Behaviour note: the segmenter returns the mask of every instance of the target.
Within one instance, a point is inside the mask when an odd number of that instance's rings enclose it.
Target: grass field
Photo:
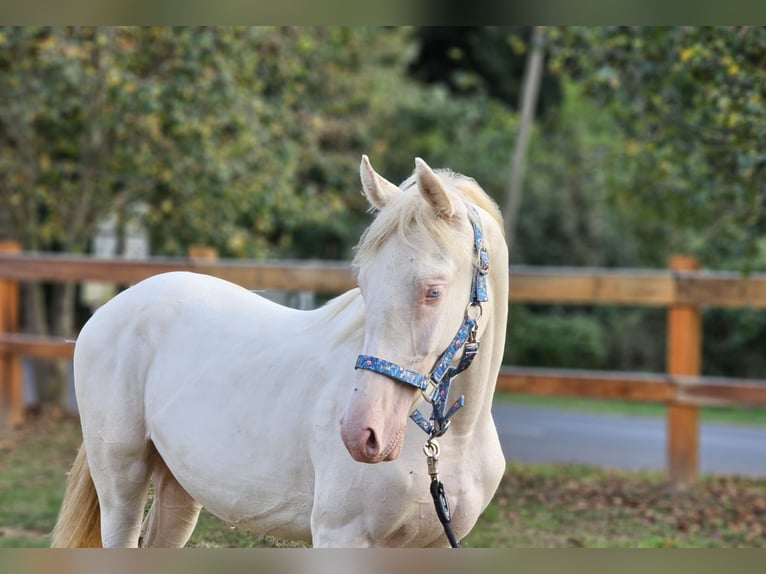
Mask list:
[[[469,547],[519,548],[531,547],[766,547],[766,480],[747,480],[735,477],[703,477],[699,484],[682,492],[672,490],[659,473],[618,472],[577,465],[539,465],[511,464],[494,500],[463,544]],[[70,419],[37,418],[0,447],[0,547],[46,547],[63,493],[65,474],[76,452],[80,439],[78,423]],[[189,545],[199,547],[255,547],[294,546],[291,542],[269,538],[262,538],[231,528],[204,512]]]

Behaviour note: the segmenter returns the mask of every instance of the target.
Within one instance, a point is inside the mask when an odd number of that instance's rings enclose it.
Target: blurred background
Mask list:
[[[19,241],[23,250],[133,257],[185,255],[191,246],[206,245],[225,258],[310,258],[346,260],[370,217],[357,180],[360,154],[367,153],[380,173],[396,183],[411,174],[414,156],[474,177],[505,210],[512,264],[646,268],[664,268],[671,253],[693,254],[706,268],[751,272],[764,264],[764,118],[766,29],[758,27],[503,27],[61,28],[0,28],[0,238]],[[506,363],[536,366],[663,372],[663,309],[511,304]],[[746,310],[709,309],[704,312],[704,374],[765,378],[766,316]],[[100,294],[73,284],[25,284],[22,293],[21,322],[23,332],[73,337]],[[46,383],[34,392],[42,402],[62,402],[62,387]]]

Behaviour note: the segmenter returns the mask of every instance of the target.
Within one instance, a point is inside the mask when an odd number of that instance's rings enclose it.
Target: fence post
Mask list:
[[[216,249],[211,247],[200,245],[192,245],[187,248],[187,254],[190,259],[205,261],[215,261],[218,257],[218,253]]]
[[[19,356],[10,352],[0,352],[0,430],[6,430],[23,423],[23,405],[21,363]],[[18,331],[19,315],[19,290],[18,283],[12,279],[4,278],[0,274],[0,333],[11,333]],[[17,253],[21,251],[19,242],[2,240],[0,244],[0,252],[11,253]]]
[[[670,403],[667,410],[667,463],[669,478],[674,485],[681,487],[691,484],[697,479],[699,464],[699,433],[698,410],[696,406]],[[669,375],[684,375],[699,376],[701,371],[701,319],[699,307],[695,305],[674,303],[668,308],[667,319],[667,343],[666,370]],[[694,258],[682,255],[675,255],[670,258],[669,267],[674,271],[698,270],[700,266]]]

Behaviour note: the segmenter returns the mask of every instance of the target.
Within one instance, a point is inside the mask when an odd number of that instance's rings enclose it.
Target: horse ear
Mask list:
[[[416,178],[420,192],[436,212],[437,216],[444,217],[450,217],[454,215],[454,208],[451,200],[440,179],[426,163],[420,158],[416,158]]]
[[[398,187],[375,172],[367,156],[363,154],[360,166],[360,174],[363,191],[363,193],[373,207],[381,209],[386,205],[395,194],[400,192]]]

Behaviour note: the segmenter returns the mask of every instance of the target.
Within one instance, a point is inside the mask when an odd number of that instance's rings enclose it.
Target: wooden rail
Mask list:
[[[40,358],[51,358],[72,359],[74,348],[74,341],[56,337],[50,337],[7,332],[5,333],[0,333],[0,354],[8,354]]]
[[[517,302],[598,305],[634,305],[664,307],[677,304],[766,309],[766,274],[755,274],[745,278],[733,272],[676,270],[628,270],[584,268],[510,266],[509,271],[510,280],[509,299]],[[314,291],[322,293],[339,293],[355,286],[356,282],[349,263],[320,261],[264,262],[186,258],[154,258],[143,262],[120,259],[98,259],[91,257],[45,253],[33,254],[17,254],[0,251],[0,277],[20,281],[57,281],[73,283],[92,281],[132,284],[152,275],[169,271],[192,271],[213,275],[252,289],[281,289],[291,291]]]
[[[602,399],[624,400],[640,402],[673,404],[696,407],[703,406],[766,406],[766,382],[758,380],[694,376],[678,376],[650,373],[630,373],[619,371],[596,371],[504,366],[500,371],[496,387],[498,391],[555,396],[569,396]]]
[[[766,274],[755,274],[745,278],[736,273],[728,272],[670,270],[624,270],[589,268],[544,268],[512,265],[509,269],[510,284],[509,300],[514,302],[600,305],[604,304],[666,307],[674,304],[707,305],[719,307],[748,307],[756,309],[766,308]],[[170,271],[191,271],[213,275],[250,288],[339,293],[355,286],[356,282],[348,262],[308,261],[266,262],[188,258],[155,258],[145,261],[137,261],[44,253],[38,254],[17,254],[0,251],[0,278],[22,281],[55,281],[75,283],[86,281],[98,281],[132,284],[152,275]]]
[[[737,307],[766,308],[766,274],[755,274],[745,278],[739,273],[676,269],[658,270],[624,270],[577,268],[540,268],[521,266],[510,266],[510,300],[530,303],[599,304],[654,306],[664,307],[675,304],[706,305],[721,307]]]
[[[258,262],[235,260],[213,260],[197,258],[154,258],[150,260],[101,259],[89,257],[53,254],[31,254],[17,255],[0,252],[0,277],[22,281],[47,281],[77,283],[86,281],[134,284],[150,276],[170,271],[189,271],[213,275],[252,289],[269,289],[339,293],[354,287],[356,283],[349,264],[338,262]]]
[[[509,300],[515,302],[587,305],[623,305],[665,307],[668,314],[667,373],[648,374],[503,367],[498,379],[497,390],[548,395],[560,395],[656,402],[668,405],[668,472],[675,483],[689,483],[697,477],[699,440],[697,407],[703,405],[766,406],[766,381],[700,377],[701,329],[699,315],[700,306],[766,308],[766,274],[757,274],[745,278],[736,273],[700,271],[693,259],[675,258],[668,270],[620,270],[608,269],[509,267]],[[16,245],[0,242],[0,418],[16,422],[21,418],[20,355],[70,359],[74,345],[66,340],[18,334],[18,281],[52,281],[76,283],[87,281],[133,284],[149,276],[168,271],[191,271],[213,275],[252,289],[272,289],[336,294],[357,285],[348,262],[266,262],[217,260],[206,256],[183,258],[155,258],[145,262],[43,253],[39,254],[19,253]]]

